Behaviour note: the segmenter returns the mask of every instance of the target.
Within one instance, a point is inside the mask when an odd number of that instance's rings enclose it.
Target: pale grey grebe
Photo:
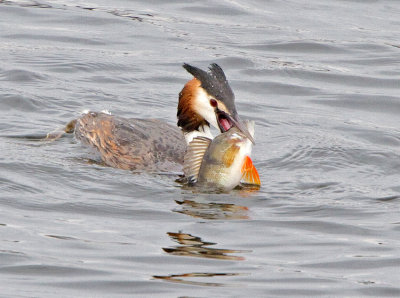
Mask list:
[[[210,124],[223,132],[227,131],[233,126],[237,127],[242,133],[254,143],[254,139],[240,119],[236,110],[233,93],[222,69],[216,64],[211,64],[208,72],[185,63],[183,67],[195,77],[186,83],[179,95],[179,99],[177,116],[179,128],[156,119],[148,119],[126,118],[116,116],[101,112],[89,112],[67,125],[66,131],[75,133],[76,138],[83,143],[92,147],[98,151],[103,162],[112,167],[131,170],[162,172],[181,172],[187,144],[195,137],[200,136],[211,138]]]

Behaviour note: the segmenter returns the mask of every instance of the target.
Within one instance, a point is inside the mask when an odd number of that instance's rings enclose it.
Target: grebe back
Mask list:
[[[75,126],[75,136],[84,144],[89,145],[97,149],[103,162],[109,166],[129,170],[171,172],[181,172],[186,143],[181,131],[176,127],[157,119],[133,119],[116,116],[104,113],[89,112],[77,119]]]

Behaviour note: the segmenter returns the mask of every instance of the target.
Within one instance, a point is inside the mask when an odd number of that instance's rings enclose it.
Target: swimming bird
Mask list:
[[[77,139],[95,149],[100,155],[101,160],[107,165],[118,168],[131,170],[161,172],[177,172],[182,171],[182,166],[187,145],[196,137],[206,137],[212,139],[210,124],[224,133],[234,126],[252,142],[255,141],[241,120],[236,109],[234,95],[232,90],[221,67],[216,64],[211,64],[208,72],[188,64],[183,64],[184,67],[194,78],[187,82],[180,93],[177,112],[177,127],[156,119],[125,118],[101,112],[89,112],[84,114],[76,120],[70,122],[68,132],[74,132]]]
[[[202,136],[194,138],[190,143],[184,158],[184,173],[188,181],[189,185],[194,185],[202,189],[209,191],[229,191],[239,185],[240,181],[249,184],[260,186],[260,180],[259,175],[251,160],[250,156],[253,144],[249,138],[241,131],[236,127],[232,127],[227,131],[218,135],[212,140]],[[254,132],[254,121],[246,122],[248,130],[253,138]]]

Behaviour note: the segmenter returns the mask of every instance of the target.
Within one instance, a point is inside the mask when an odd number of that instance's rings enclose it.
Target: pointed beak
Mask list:
[[[253,137],[250,133],[247,127],[244,123],[237,114],[234,120],[233,118],[234,127],[235,126],[252,142],[255,146],[255,141]]]
[[[254,145],[255,141],[253,137],[250,133],[248,129],[237,113],[233,113],[233,116],[232,116],[225,112],[220,110],[217,110],[216,115],[217,113],[217,119],[218,125],[221,131],[221,132],[225,132],[229,130],[230,128],[234,126],[238,128]]]

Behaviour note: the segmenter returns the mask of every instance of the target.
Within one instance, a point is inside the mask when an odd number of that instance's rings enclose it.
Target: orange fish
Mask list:
[[[253,142],[243,132],[236,127],[232,127],[212,140],[205,137],[197,137],[189,144],[184,160],[184,173],[188,180],[190,185],[195,185],[201,188],[215,190],[228,191],[242,183],[260,186],[260,180],[259,175],[250,158]],[[254,121],[249,121],[245,123],[252,139],[254,135]]]

